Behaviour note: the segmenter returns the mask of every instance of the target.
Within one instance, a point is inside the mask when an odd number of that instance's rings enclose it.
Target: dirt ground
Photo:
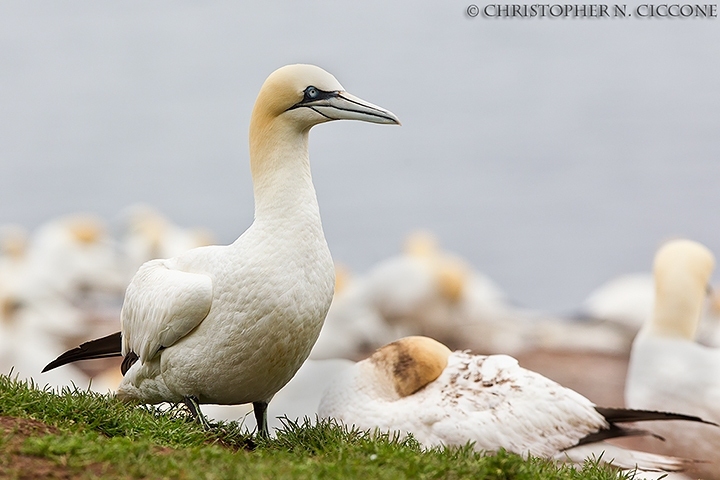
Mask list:
[[[4,439],[0,455],[0,478],[5,479],[31,480],[42,479],[65,480],[77,478],[77,472],[64,465],[57,463],[50,459],[37,457],[23,454],[21,449],[24,442],[29,437],[59,433],[58,430],[37,420],[0,416],[0,438]],[[90,465],[87,469],[101,471],[100,466]]]

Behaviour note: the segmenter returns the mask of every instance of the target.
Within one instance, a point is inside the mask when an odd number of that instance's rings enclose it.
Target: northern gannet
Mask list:
[[[332,75],[313,65],[289,65],[276,70],[264,82],[252,112],[249,135],[250,161],[255,201],[255,221],[232,245],[200,247],[166,260],[152,260],[142,265],[127,289],[121,315],[121,332],[82,345],[50,363],[46,370],[80,359],[123,354],[123,380],[116,393],[119,398],[147,403],[185,402],[195,417],[204,422],[199,403],[232,404],[253,403],[259,434],[267,435],[267,406],[272,397],[291,379],[308,356],[318,336],[333,295],[334,267],[323,232],[309,164],[308,133],[312,126],[341,118],[385,124],[400,124],[395,114],[348,94]]]
[[[704,246],[691,240],[676,240],[667,243],[658,250],[654,260],[654,271],[656,295],[654,311],[637,336],[632,347],[625,389],[626,405],[632,408],[661,408],[703,417],[720,424],[720,349],[696,344],[695,339],[715,261],[713,254]],[[656,429],[667,442],[654,442],[652,448],[662,452],[673,452],[679,455],[690,455],[703,462],[694,467],[693,473],[704,478],[720,478],[720,432],[703,425],[690,425],[681,429],[671,429],[659,424]]]
[[[674,414],[598,407],[581,395],[534,372],[521,368],[515,359],[506,355],[481,356],[458,351],[452,353],[445,345],[426,337],[408,337],[382,347],[367,359],[357,363],[337,377],[323,395],[318,412],[321,417],[331,417],[360,429],[394,431],[412,435],[426,447],[445,445],[463,445],[474,441],[474,449],[481,451],[496,451],[501,448],[516,453],[581,462],[593,454],[599,457],[602,451],[606,452],[604,459],[622,468],[638,467],[645,470],[678,470],[687,466],[684,460],[628,450],[605,443],[606,439],[639,434],[638,430],[625,429],[616,423],[656,419],[679,419],[701,421],[697,418]]]

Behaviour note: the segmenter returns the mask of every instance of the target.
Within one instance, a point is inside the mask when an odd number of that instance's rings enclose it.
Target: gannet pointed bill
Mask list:
[[[532,455],[581,463],[592,455],[600,459],[602,451],[613,451],[602,459],[621,468],[670,471],[682,470],[692,463],[683,459],[649,454],[613,446],[603,441],[608,439],[647,433],[633,428],[625,428],[617,423],[657,420],[680,420],[704,423],[699,417],[663,412],[598,407],[585,397],[537,373],[520,367],[517,360],[507,355],[473,355],[467,352],[452,352],[444,345],[428,337],[407,337],[380,348],[368,358],[341,372],[324,393],[317,413],[322,417],[329,417],[362,430],[399,432],[403,435],[411,434],[425,447],[474,444],[475,450],[492,452],[501,449],[523,455]]]
[[[400,124],[399,119],[392,113],[380,107],[365,101],[345,91],[323,91],[311,86],[305,90],[303,100],[289,109],[308,108],[331,120],[347,119],[352,120],[359,120],[373,123],[390,124]]]
[[[168,259],[151,260],[140,267],[127,288],[121,315],[121,333],[86,343],[51,362],[46,370],[77,360],[122,355],[123,379],[116,392],[119,398],[146,403],[183,402],[201,422],[200,403],[227,405],[253,403],[259,434],[267,435],[267,406],[271,399],[295,374],[307,358],[319,334],[333,296],[334,267],[323,231],[309,164],[308,135],[312,126],[342,118],[379,123],[398,123],[397,118],[388,111],[348,95],[333,75],[313,65],[288,65],[273,72],[262,85],[251,115],[249,136],[250,158],[255,204],[255,217],[251,226],[231,245],[195,248]]]

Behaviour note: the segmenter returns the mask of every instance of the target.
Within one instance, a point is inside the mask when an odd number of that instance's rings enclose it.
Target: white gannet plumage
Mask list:
[[[534,372],[521,368],[515,359],[506,355],[481,356],[459,351],[452,352],[441,343],[426,337],[408,337],[381,348],[367,359],[357,363],[337,377],[325,393],[320,403],[319,414],[364,429],[410,433],[425,446],[458,445],[474,442],[475,450],[496,451],[502,448],[516,453],[581,462],[593,453],[599,456],[604,449],[613,450],[614,465],[625,468],[676,470],[686,466],[684,460],[637,452],[607,445],[603,440],[617,435],[623,428],[613,423],[626,414],[642,416],[659,412],[635,412],[597,407],[585,397]]]
[[[143,264],[128,287],[121,315],[123,368],[126,373],[117,391],[118,397],[149,403],[185,401],[197,415],[199,403],[231,404],[254,403],[260,433],[267,433],[266,418],[267,402],[291,379],[308,356],[318,336],[333,295],[334,267],[323,232],[309,164],[308,135],[311,126],[337,119],[354,119],[376,123],[399,124],[397,118],[390,112],[348,94],[332,75],[313,65],[290,65],[276,70],[264,82],[252,112],[249,137],[251,170],[255,201],[255,217],[251,226],[231,245],[199,247],[169,259],[153,260]],[[75,359],[60,359],[48,365],[48,369]],[[104,345],[117,337],[97,340]]]
[[[689,240],[675,240],[665,244],[656,253],[654,264],[656,299],[653,313],[641,330],[633,343],[626,382],[625,395],[627,405],[632,408],[661,408],[699,416],[720,424],[720,349],[697,344],[695,339],[704,306],[708,283],[712,274],[715,262],[713,254],[702,244]],[[666,441],[653,443],[653,447],[662,452],[673,452],[679,455],[690,455],[703,462],[694,467],[693,473],[706,478],[720,478],[720,432],[705,425],[690,425],[682,429],[672,429],[662,425],[652,426]]]

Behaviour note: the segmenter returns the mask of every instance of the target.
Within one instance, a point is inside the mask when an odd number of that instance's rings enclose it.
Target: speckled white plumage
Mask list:
[[[140,358],[127,372],[117,391],[119,397],[154,403],[165,401],[178,402],[187,397],[196,397],[200,403],[233,404],[269,401],[293,376],[307,357],[319,333],[333,295],[334,267],[322,230],[317,200],[311,178],[308,154],[308,133],[311,126],[334,119],[347,118],[383,123],[399,123],[392,114],[347,94],[334,77],[321,69],[310,65],[294,65],[279,69],[268,77],[261,90],[254,108],[250,128],[250,156],[255,198],[255,221],[232,245],[195,248],[171,259],[150,261],[142,266],[129,285],[122,313],[123,354],[135,353]],[[327,103],[308,96],[310,86],[329,96]]]
[[[425,446],[462,445],[472,441],[476,450],[496,451],[502,448],[517,453],[579,462],[594,452],[598,457],[605,448],[613,449],[616,466],[631,468],[637,463],[648,462],[642,467],[678,469],[682,462],[654,455],[633,457],[634,452],[597,442],[584,445],[576,452],[572,451],[579,441],[589,435],[609,427],[608,422],[588,399],[534,372],[522,368],[514,358],[506,355],[481,356],[459,351],[443,353],[433,340],[421,337],[409,337],[382,348],[369,358],[357,363],[334,381],[325,393],[319,407],[319,414],[365,429],[410,433]],[[407,345],[421,352],[428,346],[447,358],[447,363],[433,380],[431,376],[416,383],[417,391],[404,395],[399,392],[396,384],[416,377],[425,367],[415,368],[417,353],[408,350]],[[422,339],[420,347],[412,346],[418,338]]]
[[[656,299],[654,310],[633,343],[626,383],[626,404],[632,408],[661,408],[699,416],[720,424],[720,349],[697,344],[695,338],[703,309],[707,285],[714,267],[714,256],[704,245],[688,240],[677,240],[668,243],[659,249],[655,258],[655,277]],[[660,424],[653,427],[667,440],[651,445],[660,451],[688,455],[705,462],[697,465],[695,473],[703,478],[720,478],[720,432],[715,428],[705,425],[689,425],[685,428],[676,429]]]

